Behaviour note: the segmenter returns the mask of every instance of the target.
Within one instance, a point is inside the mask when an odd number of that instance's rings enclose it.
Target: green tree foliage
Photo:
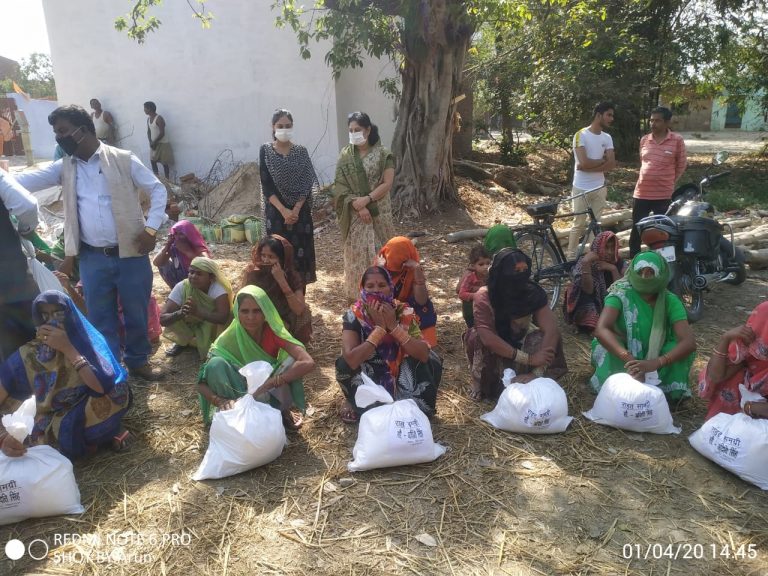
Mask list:
[[[13,92],[13,81],[17,84],[21,89],[33,98],[56,98],[56,90],[51,61],[49,55],[42,53],[33,53],[28,57],[22,59],[18,72],[12,77],[0,80],[0,92],[5,93]]]
[[[660,94],[674,101],[683,87],[693,86],[712,95],[728,90],[732,94],[753,94],[768,82],[765,40],[765,2],[761,0],[664,0],[649,2],[642,0],[571,0],[555,3],[530,0],[520,5],[525,17],[515,22],[487,24],[480,29],[477,56],[471,63],[480,79],[480,89],[502,117],[502,149],[513,135],[504,125],[505,118],[527,121],[540,138],[570,149],[571,134],[590,121],[591,108],[600,100],[611,100],[617,105],[616,118],[612,131],[619,159],[625,159],[635,156],[639,136],[649,110],[658,104]]]

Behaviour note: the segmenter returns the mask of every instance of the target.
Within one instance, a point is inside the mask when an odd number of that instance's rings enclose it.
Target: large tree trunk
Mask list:
[[[465,77],[462,82],[460,91],[465,97],[457,103],[456,112],[460,115],[461,123],[461,127],[459,131],[454,131],[452,144],[454,157],[459,158],[470,158],[472,151],[474,129],[474,117],[473,112],[475,83],[474,78],[469,77]]]
[[[460,22],[465,7],[454,0],[422,0],[423,9],[416,11],[419,16],[404,19],[405,30],[403,34],[405,59],[402,69],[402,94],[399,107],[399,116],[393,140],[393,149],[397,166],[392,192],[395,210],[402,215],[436,211],[441,201],[457,199],[452,170],[452,135],[455,106],[452,101],[459,93],[465,58],[471,38],[472,28]]]

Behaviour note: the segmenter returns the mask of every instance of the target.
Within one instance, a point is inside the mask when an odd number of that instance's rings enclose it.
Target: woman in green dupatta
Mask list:
[[[597,393],[607,378],[616,373],[626,372],[637,380],[656,383],[672,404],[691,396],[689,385],[689,374],[695,355],[696,343],[683,305],[678,297],[666,289],[669,278],[669,270],[666,260],[654,252],[642,252],[632,260],[626,278],[615,282],[610,288],[594,334],[591,359],[595,372],[590,381],[592,389]]]
[[[365,113],[353,112],[348,118],[350,144],[343,149],[337,162],[334,185],[334,202],[342,237],[345,279],[345,294],[350,303],[358,298],[359,280],[376,256],[378,251],[391,237],[395,236],[389,194],[394,176],[394,162],[392,154],[382,146],[377,128]]]
[[[187,279],[174,286],[160,316],[160,324],[165,327],[164,336],[174,342],[174,346],[167,351],[166,355],[172,357],[181,353],[185,347],[194,345],[201,359],[205,358],[213,341],[231,320],[232,290],[229,280],[223,275],[217,263],[207,257],[196,257],[191,261]]]
[[[211,346],[206,364],[201,368],[198,380],[198,388],[203,419],[206,424],[210,423],[215,409],[229,409],[233,402],[247,393],[246,380],[237,370],[254,361],[266,361],[276,368],[273,374],[253,395],[256,400],[267,402],[282,411],[284,425],[290,429],[298,429],[302,423],[301,415],[294,408],[305,412],[304,388],[301,379],[314,368],[315,363],[302,344],[288,332],[272,302],[261,288],[249,285],[240,290],[235,299],[233,321]]]

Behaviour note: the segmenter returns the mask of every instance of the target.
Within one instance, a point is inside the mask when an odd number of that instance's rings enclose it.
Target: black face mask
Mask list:
[[[80,143],[84,137],[77,141],[75,140],[73,135],[78,132],[82,128],[78,128],[70,134],[66,136],[62,137],[56,137],[56,142],[63,150],[67,155],[73,155],[77,149]]]

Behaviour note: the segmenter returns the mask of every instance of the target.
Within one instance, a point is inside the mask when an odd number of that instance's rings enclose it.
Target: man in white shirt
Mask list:
[[[151,347],[147,334],[148,311],[153,275],[148,255],[155,245],[155,233],[163,222],[167,195],[165,188],[149,170],[131,153],[100,142],[96,136],[94,124],[88,112],[79,106],[71,105],[58,108],[48,116],[57,142],[68,155],[45,168],[24,173],[18,177],[18,182],[28,189],[34,191],[61,184],[64,207],[65,228],[64,232],[65,258],[60,270],[70,276],[75,257],[79,257],[79,268],[90,322],[103,334],[116,358],[122,357],[131,375],[150,380],[162,379],[163,373],[148,363]],[[150,198],[151,203],[146,220],[141,210],[139,194],[143,190]],[[125,335],[123,355],[119,334],[118,299],[122,307]]]
[[[28,270],[27,259],[22,250],[17,232],[9,216],[16,216],[19,234],[26,234],[34,231],[38,223],[38,202],[31,194],[15,181],[13,177],[0,169],[0,268],[1,272],[0,277],[0,361],[4,361],[21,346],[35,337],[35,329],[32,317],[32,302],[39,292],[37,286]]]
[[[616,167],[612,137],[604,131],[614,122],[614,105],[609,102],[601,102],[593,109],[593,118],[590,125],[578,131],[573,137],[573,148],[575,164],[572,192],[574,196],[590,190],[594,191],[574,199],[572,204],[573,212],[585,211],[589,206],[599,221],[606,202],[607,192],[604,173]],[[567,254],[569,258],[575,258],[581,238],[586,231],[588,218],[585,213],[574,217],[572,228],[570,232]]]

